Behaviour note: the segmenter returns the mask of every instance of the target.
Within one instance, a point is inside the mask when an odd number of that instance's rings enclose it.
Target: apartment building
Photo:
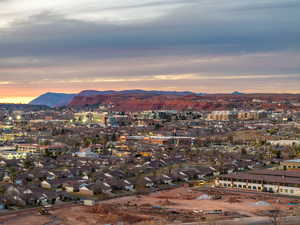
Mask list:
[[[259,170],[257,171],[253,171],[245,173],[234,173],[221,176],[215,180],[215,184],[217,187],[230,188],[243,189],[261,192],[265,192],[276,193],[286,195],[291,195],[300,196],[300,171],[266,170]]]
[[[287,160],[280,163],[280,165],[281,169],[285,170],[300,169],[300,159],[295,159],[291,160]]]
[[[208,113],[207,120],[227,121],[232,120],[234,119],[237,119],[237,114],[238,116],[237,112],[233,111],[214,111],[209,114]]]

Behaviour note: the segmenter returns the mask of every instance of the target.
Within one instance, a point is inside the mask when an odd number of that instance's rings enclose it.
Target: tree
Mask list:
[[[241,157],[243,157],[247,156],[247,150],[244,148],[242,148],[241,151]]]
[[[233,135],[229,135],[228,137],[228,141],[231,145],[232,144],[234,143],[234,139]]]
[[[273,209],[275,210],[271,210],[271,216],[270,221],[272,225],[280,225],[281,223],[281,218],[282,220],[281,215],[281,213],[279,209]]]
[[[116,140],[117,142],[117,137],[115,132],[114,132],[111,137],[111,141],[115,142]]]
[[[86,147],[91,146],[89,145],[93,143],[92,142],[91,138],[86,137],[83,142],[83,146]]]
[[[104,136],[103,134],[100,138],[100,144],[104,145],[105,146],[106,146],[109,140],[108,136],[106,133]]]
[[[24,162],[24,167],[28,169],[28,168],[32,168],[33,166],[33,160],[28,158],[28,160],[27,158]]]
[[[155,123],[155,130],[159,130],[161,127],[161,125],[157,123],[156,125]]]

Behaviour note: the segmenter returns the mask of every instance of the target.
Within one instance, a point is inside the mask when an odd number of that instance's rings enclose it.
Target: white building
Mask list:
[[[300,140],[271,140],[267,142],[274,146],[278,145],[279,146],[287,146],[300,145]]]
[[[262,170],[258,171],[253,171],[246,173],[237,173],[220,176],[219,178],[215,180],[215,185],[218,187],[244,189],[263,192],[268,192],[282,194],[287,195],[291,195],[300,196],[300,173],[297,171],[283,171],[279,170],[275,171],[271,170]]]

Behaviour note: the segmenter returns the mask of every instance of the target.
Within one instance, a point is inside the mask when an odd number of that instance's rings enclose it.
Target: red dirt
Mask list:
[[[105,201],[98,205],[92,207],[84,206],[73,206],[52,210],[51,213],[62,221],[63,225],[101,225],[109,223],[116,223],[122,221],[127,225],[132,224],[140,225],[143,224],[169,224],[176,220],[184,222],[189,222],[198,221],[202,218],[213,219],[217,220],[234,218],[242,216],[256,216],[261,215],[269,210],[278,209],[289,214],[290,211],[287,203],[294,199],[273,197],[271,194],[267,196],[260,193],[253,194],[237,193],[228,193],[217,191],[198,191],[185,187],[180,188],[153,193],[148,195],[124,197]],[[42,225],[52,220],[51,217],[41,216],[36,213],[33,213],[13,218],[9,216],[0,217],[0,222],[4,222],[9,225]],[[204,194],[212,195],[217,194],[223,198],[216,200],[196,200],[196,198]],[[221,210],[228,213],[220,215],[206,215],[207,210]],[[258,206],[254,204],[259,201],[266,201],[271,205],[267,206]]]

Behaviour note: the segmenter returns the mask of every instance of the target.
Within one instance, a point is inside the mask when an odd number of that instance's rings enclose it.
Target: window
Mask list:
[[[255,186],[253,186],[253,190],[256,190],[258,188]]]
[[[292,190],[291,188],[290,193],[293,194],[294,192],[293,188]]]

